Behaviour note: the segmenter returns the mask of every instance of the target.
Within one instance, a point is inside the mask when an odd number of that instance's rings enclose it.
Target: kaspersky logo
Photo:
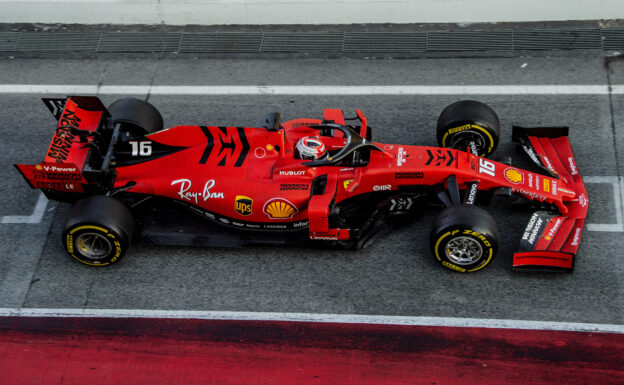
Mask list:
[[[245,196],[239,195],[235,197],[235,211],[241,215],[246,216],[251,215],[253,211],[253,200],[250,198]]]

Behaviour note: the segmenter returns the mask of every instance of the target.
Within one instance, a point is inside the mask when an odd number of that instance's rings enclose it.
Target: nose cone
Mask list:
[[[559,187],[558,189],[558,193],[561,197],[562,201],[570,201],[575,199],[577,194],[573,191],[565,187]]]

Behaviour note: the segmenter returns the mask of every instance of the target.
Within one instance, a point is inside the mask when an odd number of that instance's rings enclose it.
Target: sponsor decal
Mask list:
[[[231,221],[226,218],[220,217],[219,220],[220,221],[225,224],[229,224],[230,222]]]
[[[471,141],[470,144],[471,153],[476,156],[478,156],[478,150],[474,141]]]
[[[538,234],[543,223],[543,219],[536,213],[534,213],[531,218],[522,236],[522,240],[528,241],[531,245],[535,244]]]
[[[573,239],[571,243],[572,246],[578,246],[580,240],[581,228],[579,227],[577,227],[574,234]]]
[[[308,227],[308,221],[302,221],[300,222],[295,222],[293,225],[294,228],[303,228]]]
[[[529,157],[537,164],[541,166],[543,164],[542,163],[537,155],[534,151],[532,147],[526,145],[522,145],[523,148]]]
[[[213,154],[216,153],[211,163],[221,166],[241,167],[245,160],[250,150],[250,146],[247,140],[244,128],[240,127],[215,127],[199,126],[207,140],[206,146],[199,162],[201,164],[206,164]],[[217,150],[213,152],[216,146]]]
[[[528,176],[528,181],[529,187],[533,188],[533,174],[529,173]]]
[[[568,157],[568,160],[571,173],[572,176],[577,175],[578,175],[578,171],[575,164],[574,160],[572,157]]]
[[[398,149],[397,160],[397,166],[400,167],[406,162],[406,154],[407,154],[403,147],[399,147]]]
[[[306,174],[306,171],[304,170],[300,170],[302,171],[279,171],[279,175],[282,176],[302,176]]]
[[[478,184],[476,183],[471,183],[470,186],[469,193],[468,191],[467,203],[472,204],[474,204],[476,197],[476,196],[478,189]]]
[[[489,175],[493,177],[497,176],[496,175],[495,170],[496,172],[496,165],[493,163],[483,158],[479,158],[479,173],[481,173]]]
[[[557,180],[553,180],[552,183],[552,193],[553,195],[557,195],[558,191]]]
[[[61,163],[67,160],[75,136],[70,132],[70,127],[74,127],[78,128],[81,121],[81,119],[76,116],[75,111],[66,108],[59,121],[59,127],[56,131],[47,155],[51,158],[55,159],[56,162]]]
[[[39,170],[42,169],[47,172],[69,173],[74,173],[78,171],[77,168],[73,167],[57,167],[53,165],[54,166],[43,165],[41,166],[39,165],[35,167]]]
[[[266,229],[286,229],[287,227],[286,225],[270,224],[265,224],[263,227]]]
[[[352,168],[341,168],[340,171],[343,172],[350,171],[354,170],[354,168],[350,167]]]
[[[446,266],[446,267],[451,269],[454,270],[461,272],[465,272],[466,270],[466,269],[459,267],[446,261],[442,261],[442,265]]]
[[[556,233],[560,226],[563,221],[561,218],[557,218],[557,219],[553,226],[549,231],[546,237],[544,237],[548,240],[552,240],[551,239]]]
[[[471,124],[468,124],[454,128],[449,129],[447,133],[447,134],[451,134],[462,131],[467,130],[471,128]]]
[[[390,185],[376,185],[373,187],[373,191],[387,191],[392,189],[392,186]]]
[[[242,223],[237,222],[233,221],[232,224],[233,225],[239,227],[243,227],[246,226]]]
[[[392,145],[384,145],[383,149],[384,148],[386,150],[391,150],[395,147]]]
[[[292,218],[298,211],[295,205],[283,198],[273,198],[266,202],[263,208],[263,212],[271,219],[285,219]]]
[[[292,183],[290,184],[280,184],[280,191],[306,191],[310,188],[308,184],[298,183]]]
[[[74,135],[70,133],[70,129],[67,127],[57,128],[47,155],[47,156],[53,159],[58,163],[62,163],[66,161],[69,155],[70,150],[74,139]]]
[[[423,179],[424,177],[424,173],[422,172],[395,172],[394,175],[395,175],[395,179],[399,180],[406,179]]]
[[[42,98],[43,102],[58,122],[60,118],[64,108],[65,108],[66,102],[67,99],[63,98],[64,99],[58,98]]]
[[[447,166],[451,166],[454,160],[456,159],[451,150],[435,150],[435,153],[430,150],[426,150],[428,156],[428,160],[426,161],[425,165],[441,166],[443,165]]]
[[[348,190],[349,186],[355,181],[351,179],[343,181],[343,186],[345,190]]]
[[[37,188],[53,188],[54,185],[58,188],[70,190],[76,190],[79,188],[72,183],[65,183],[63,187],[63,182],[77,182],[79,183],[84,181],[80,171],[75,167],[56,167],[53,162],[48,164],[36,165],[32,170],[32,179]],[[60,182],[56,183],[50,181]]]
[[[413,204],[413,202],[412,198],[406,198],[390,199],[391,205],[389,209],[390,212],[403,211],[407,211],[410,209]]]
[[[324,236],[310,235],[310,239],[315,240],[338,240],[338,236]]]
[[[542,155],[542,159],[543,159],[545,163],[547,168],[551,171],[556,173],[548,157],[544,155]]]
[[[261,147],[257,147],[254,151],[254,153],[255,157],[261,159],[265,157],[266,155],[266,151],[265,149]]]
[[[586,207],[588,202],[587,197],[585,194],[581,194],[578,199],[579,203],[582,207]]]
[[[524,174],[517,169],[515,168],[506,168],[504,172],[505,178],[509,181],[515,184],[518,184],[523,183],[524,179]]]
[[[253,211],[252,209],[253,205],[253,200],[247,196],[237,195],[235,199],[235,211],[241,215],[246,216],[251,215]]]
[[[539,190],[540,182],[540,177],[539,175],[535,175],[535,189]]]
[[[81,119],[76,116],[74,111],[67,109],[66,108],[59,122],[59,126],[71,126],[78,127],[81,121]]]
[[[177,193],[180,198],[186,200],[199,204],[199,198],[203,199],[204,202],[210,199],[222,199],[225,197],[223,192],[215,192],[211,191],[216,183],[214,179],[211,179],[205,182],[204,187],[202,191],[191,191],[192,185],[192,181],[188,179],[179,179],[171,182],[171,186],[178,185],[179,183],[179,190]]]
[[[473,171],[477,170],[476,169],[476,160],[474,158],[471,160],[471,164],[470,166]]]
[[[543,181],[543,190],[546,192],[550,192],[550,181],[548,179],[544,178]]]
[[[485,246],[490,247],[491,247],[491,243],[489,242],[485,236],[477,232],[467,229],[463,230],[463,232],[464,235],[470,235],[481,240]]]
[[[152,154],[152,142],[150,141],[128,141],[128,142],[131,146],[131,155],[134,156],[151,156]]]
[[[542,201],[546,200],[546,196],[530,191],[525,190],[523,189],[513,188],[511,189],[512,193],[516,193],[516,192],[530,199],[535,200]]]

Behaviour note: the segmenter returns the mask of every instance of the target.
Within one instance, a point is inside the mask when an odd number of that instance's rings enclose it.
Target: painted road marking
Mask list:
[[[18,224],[22,223],[33,224],[38,224],[41,222],[47,206],[48,200],[42,192],[40,194],[34,209],[31,215],[27,216],[13,215],[15,216],[3,216],[0,223],[7,224]]]
[[[587,231],[608,232],[624,232],[624,223],[622,219],[622,209],[624,202],[624,178],[616,176],[584,176],[583,180],[585,184],[611,184],[613,188],[614,208],[616,220],[616,224],[604,224],[588,223],[585,225]]]
[[[278,321],[301,322],[359,324],[423,326],[471,327],[572,331],[624,333],[624,325],[587,323],[491,319],[444,317],[367,315],[341,314],[295,313],[259,312],[201,311],[179,310],[110,309],[56,309],[34,308],[0,308],[0,317],[83,317],[106,318],[147,318],[180,319],[225,320],[254,321]]]
[[[81,94],[114,95],[229,95],[581,95],[597,95],[624,94],[624,85],[615,85],[611,86],[603,85],[480,85],[467,86],[459,85],[418,85],[386,86],[364,85],[357,86],[349,85],[340,86],[332,85],[323,86],[309,85],[237,86],[233,85],[213,86],[178,86],[156,85],[51,85],[29,84],[0,84],[0,93],[77,95]]]

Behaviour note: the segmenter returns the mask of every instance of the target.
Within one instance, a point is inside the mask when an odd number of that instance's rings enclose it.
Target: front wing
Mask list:
[[[588,207],[588,200],[586,190],[577,168],[568,138],[568,127],[549,127],[533,128],[513,127],[513,140],[519,144],[534,162],[548,174],[561,180],[566,189],[571,190],[575,193],[575,199],[563,202],[564,206],[559,208],[559,215],[544,211],[538,211],[533,214],[522,236],[518,250],[513,257],[513,269],[518,270],[531,270],[572,272],[574,265],[574,258],[578,250]]]

